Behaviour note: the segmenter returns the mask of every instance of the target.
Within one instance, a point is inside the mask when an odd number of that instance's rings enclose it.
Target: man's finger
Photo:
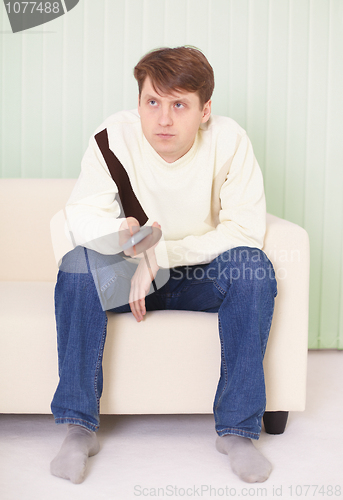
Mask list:
[[[157,244],[157,243],[160,239],[162,235],[162,232],[159,227],[153,226],[152,227],[152,233],[147,236],[136,245],[136,248],[137,254],[140,254]]]
[[[140,301],[135,301],[130,304],[130,307],[132,312],[134,316],[137,321],[141,321],[142,320],[145,313],[144,300],[143,298],[143,303],[142,305],[142,300]]]
[[[132,313],[137,321],[139,321],[138,310],[137,312],[136,302],[134,297],[133,288],[131,287],[129,299],[129,303]]]
[[[129,301],[130,308],[134,316],[137,321],[141,321],[146,312],[145,307],[145,297],[142,297],[142,294],[139,293],[139,289],[136,288],[134,289],[131,288],[130,292]]]
[[[139,304],[140,311],[142,316],[144,316],[146,313],[145,302],[145,298],[141,298],[143,299],[140,299]]]
[[[129,220],[128,221],[128,226],[130,233],[131,236],[137,232],[139,231],[140,227],[141,226],[137,225],[135,221]]]
[[[129,302],[130,308],[132,312],[132,313],[137,321],[140,321],[139,315],[137,310],[136,307],[136,302],[130,302],[130,304]]]

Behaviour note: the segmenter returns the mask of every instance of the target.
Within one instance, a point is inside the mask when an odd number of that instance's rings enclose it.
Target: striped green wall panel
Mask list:
[[[309,348],[343,348],[343,147],[343,0],[80,0],[76,7],[60,18],[22,33],[12,34],[4,5],[0,5],[0,68],[1,74],[0,177],[74,178],[78,176],[81,159],[91,134],[104,118],[116,111],[135,107],[137,103],[137,87],[132,73],[134,65],[145,52],[159,46],[195,45],[203,50],[214,67],[216,80],[212,112],[231,116],[247,130],[264,174],[268,211],[305,227],[310,236],[311,248],[310,322]]]

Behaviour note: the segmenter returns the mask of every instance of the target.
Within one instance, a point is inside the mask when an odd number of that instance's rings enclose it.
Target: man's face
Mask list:
[[[150,144],[161,157],[166,161],[171,163],[177,160],[187,153],[191,148],[200,125],[209,119],[211,111],[211,101],[208,101],[202,108],[197,93],[189,92],[176,92],[172,94],[160,94],[155,91],[152,85],[149,77],[147,77],[144,82],[139,102],[138,109],[141,118],[141,122],[144,135]]]

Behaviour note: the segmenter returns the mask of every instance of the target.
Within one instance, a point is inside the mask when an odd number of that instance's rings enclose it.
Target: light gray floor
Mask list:
[[[101,500],[147,498],[201,498],[205,499],[238,497],[259,498],[343,498],[343,396],[342,392],[343,370],[343,352],[331,351],[309,351],[307,407],[305,412],[291,412],[286,432],[281,436],[273,436],[263,433],[256,445],[273,464],[273,472],[266,483],[250,485],[239,480],[230,470],[226,456],[220,454],[214,449],[215,434],[212,415],[132,416],[103,416],[99,433],[101,452],[90,460],[85,482],[78,486],[49,474],[49,463],[59,449],[65,434],[65,427],[55,425],[51,416],[25,415],[0,415],[0,500]]]

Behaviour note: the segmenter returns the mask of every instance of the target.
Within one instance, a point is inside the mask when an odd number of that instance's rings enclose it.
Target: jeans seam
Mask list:
[[[269,337],[269,333],[268,335],[264,341],[262,345],[262,359],[264,359],[264,357],[266,350],[267,345]],[[268,324],[267,322],[268,328],[268,332],[270,332],[272,322],[273,318],[273,312],[268,319]],[[273,311],[274,313],[274,309],[273,307]],[[267,331],[267,328],[266,329]]]
[[[106,317],[105,324],[101,339],[100,346],[98,353],[98,357],[96,365],[94,381],[94,388],[96,397],[98,414],[99,416],[100,410],[100,397],[98,391],[97,385],[100,366],[101,365],[102,355],[104,347],[106,335],[107,325],[108,320],[106,314],[105,315]]]
[[[191,281],[187,286],[189,287],[194,286],[200,284],[202,285],[204,283],[210,283],[214,281],[214,279],[208,278],[204,278],[206,279],[196,280],[198,281],[191,280]]]
[[[213,282],[214,285],[218,290],[221,294],[225,296],[225,290],[222,288],[220,286],[214,279]]]
[[[219,405],[220,405],[222,397],[226,389],[228,381],[227,368],[224,352],[224,343],[223,339],[222,330],[220,319],[218,314],[218,327],[220,339],[221,347],[221,363],[223,367],[224,371],[224,385],[221,393],[218,399],[217,403],[215,407],[215,411],[217,410]]]

